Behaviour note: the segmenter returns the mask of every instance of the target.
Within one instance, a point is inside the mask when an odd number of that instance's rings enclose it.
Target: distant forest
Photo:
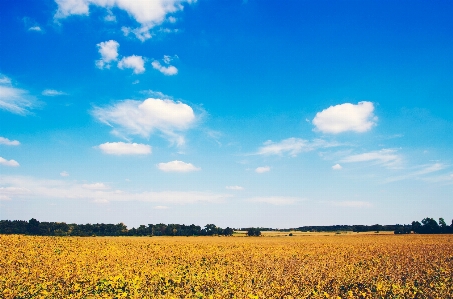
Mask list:
[[[246,231],[248,236],[257,236],[261,235],[261,231],[292,231],[327,232],[350,231],[354,232],[385,231],[392,231],[396,234],[408,234],[412,233],[423,234],[453,234],[453,222],[448,226],[443,218],[439,218],[439,223],[432,218],[425,218],[420,222],[414,221],[409,225],[381,225],[377,224],[373,225],[343,225],[321,226],[304,226],[296,228],[286,229],[278,229],[259,227],[234,229],[229,227],[224,229],[216,226],[215,224],[207,224],[203,228],[197,225],[163,224],[155,224],[141,225],[136,228],[127,229],[127,226],[122,223],[116,224],[69,224],[62,222],[40,222],[33,218],[28,221],[18,220],[0,220],[0,234],[17,234],[51,236],[209,236],[216,235],[231,236],[235,230]]]

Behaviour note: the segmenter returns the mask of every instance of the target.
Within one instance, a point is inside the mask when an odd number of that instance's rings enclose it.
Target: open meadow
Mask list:
[[[309,235],[261,237],[40,237],[17,235],[0,235],[0,298],[6,298],[453,298],[453,235],[391,235],[335,234],[325,235],[321,233]]]

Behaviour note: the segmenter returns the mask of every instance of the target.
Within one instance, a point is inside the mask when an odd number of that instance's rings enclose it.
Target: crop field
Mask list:
[[[453,235],[361,235],[347,234],[343,235],[314,235],[285,237],[119,237],[39,237],[15,235],[0,235],[0,298],[453,298]]]

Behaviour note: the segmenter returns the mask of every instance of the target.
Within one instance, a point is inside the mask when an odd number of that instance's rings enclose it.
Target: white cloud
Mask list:
[[[30,113],[30,109],[34,108],[35,104],[34,98],[28,94],[27,90],[20,89],[12,86],[11,79],[1,74],[0,75],[0,109],[8,111],[12,113],[21,115],[25,115]]]
[[[311,151],[319,148],[323,148],[339,146],[340,144],[333,142],[328,142],[324,140],[320,139],[316,139],[310,142],[306,140],[301,139],[292,137],[281,141],[276,143],[270,140],[264,142],[262,147],[260,148],[256,154],[261,155],[280,155],[287,154],[293,157],[297,156],[299,153]]]
[[[133,69],[133,73],[135,74],[139,74],[145,72],[144,64],[145,62],[142,56],[132,55],[133,56],[123,57],[118,63],[118,68],[123,69],[128,68]]]
[[[43,33],[44,31],[39,25],[37,22],[32,19],[27,17],[23,17],[22,20],[24,24],[28,31],[31,31]]]
[[[96,66],[100,69],[105,69],[103,68],[109,69],[110,67],[110,63],[114,61],[117,61],[118,57],[118,50],[119,44],[117,41],[113,40],[109,40],[109,41],[102,42],[98,44],[97,43],[98,51],[101,55],[101,59],[96,61]]]
[[[348,163],[361,162],[374,162],[390,167],[394,167],[398,166],[401,162],[402,158],[397,154],[395,149],[381,149],[383,150],[369,152],[360,154],[352,155],[343,158],[340,162]]]
[[[42,95],[47,96],[53,96],[66,95],[66,93],[65,92],[49,89],[47,89],[42,92]]]
[[[275,205],[290,205],[296,203],[296,202],[301,200],[301,199],[293,197],[281,197],[275,196],[273,197],[256,197],[248,199],[247,201],[251,202],[255,202],[264,203]]]
[[[15,146],[21,145],[20,144],[20,142],[16,140],[9,140],[8,138],[0,137],[0,144],[4,145]]]
[[[95,190],[106,190],[111,188],[103,183],[101,183],[97,182],[99,183],[87,184],[82,184],[82,187],[86,189]]]
[[[60,174],[60,176],[65,177],[69,176],[69,173],[66,171],[62,171]]]
[[[24,188],[20,187],[13,187],[9,186],[11,187],[0,187],[0,200],[11,200],[12,198],[13,197],[18,196],[22,196],[30,193],[30,191]]]
[[[175,75],[178,73],[178,69],[175,67],[171,65],[167,66],[163,66],[159,61],[156,60],[152,62],[152,64],[153,68],[159,71],[163,74],[169,76]]]
[[[71,15],[89,15],[89,5],[101,7],[111,11],[112,8],[117,8],[126,11],[135,21],[141,25],[137,30],[142,31],[135,35],[143,41],[151,37],[149,30],[167,21],[171,23],[175,21],[175,17],[166,16],[183,10],[183,6],[182,3],[192,3],[196,1],[192,0],[143,0],[139,1],[121,0],[55,0],[58,6],[58,8],[54,16],[56,20],[65,18]]]
[[[108,12],[106,16],[104,18],[105,21],[110,22],[116,22],[116,16],[111,12],[113,11],[108,10]]]
[[[167,172],[187,172],[198,171],[202,169],[197,167],[190,163],[186,163],[182,161],[175,160],[170,162],[164,163],[160,163],[156,166],[161,170]]]
[[[143,26],[138,28],[133,29],[133,28],[123,26],[121,29],[124,35],[124,36],[128,36],[131,32],[132,33],[136,36],[136,38],[143,42],[149,39],[153,36],[150,32],[150,30],[151,28],[147,26]]]
[[[268,166],[264,166],[262,167],[257,167],[255,170],[256,173],[263,173],[268,172],[270,171],[270,167]]]
[[[104,153],[114,155],[144,155],[151,154],[152,150],[152,147],[148,145],[144,144],[131,143],[117,142],[108,142],[98,146],[98,148],[104,152]]]
[[[42,30],[40,26],[33,26],[28,29],[30,31],[42,32]]]
[[[446,168],[446,165],[445,165],[441,163],[435,163],[431,165],[426,165],[422,166],[422,169],[415,172],[412,174],[417,176],[419,175],[423,175],[428,174],[442,170]]]
[[[287,153],[292,156],[295,156],[301,152],[303,148],[307,145],[307,141],[297,138],[289,138],[277,143],[275,143],[270,140],[264,143],[264,146],[259,149],[257,154],[264,155],[282,155],[283,153]]]
[[[240,186],[234,185],[236,186],[226,186],[226,189],[231,190],[235,190],[237,191],[244,190],[244,188]]]
[[[1,74],[0,75],[0,84],[3,84],[1,85],[6,84],[4,85],[10,84],[12,83],[10,78],[5,76]]]
[[[342,207],[359,208],[369,208],[373,206],[370,202],[362,201],[330,201],[328,203],[334,206]]]
[[[341,170],[342,168],[343,167],[339,164],[336,164],[332,166],[332,169],[335,170]]]
[[[335,134],[348,131],[360,132],[364,132],[368,131],[376,124],[377,118],[373,115],[374,107],[373,103],[365,101],[361,101],[356,105],[349,103],[332,106],[320,112],[318,112],[312,122],[316,126],[316,130],[326,133],[330,133]]]
[[[11,176],[0,176],[0,197],[7,197],[13,200],[14,198],[30,199],[39,198],[43,199],[74,200],[89,200],[94,202],[103,203],[118,201],[129,201],[152,202],[164,205],[171,204],[193,204],[203,202],[216,203],[223,202],[227,199],[233,196],[229,194],[195,191],[169,191],[151,192],[149,191],[137,193],[111,189],[100,189],[86,188],[83,184],[72,181],[62,180],[53,180],[39,179],[31,177]]]
[[[154,209],[162,210],[167,209],[169,208],[167,206],[157,205],[159,206],[155,206]]]
[[[171,141],[180,146],[185,143],[184,138],[178,132],[184,131],[190,128],[195,122],[195,117],[193,109],[189,106],[180,102],[175,102],[168,99],[159,99],[149,98],[144,101],[127,100],[119,102],[111,106],[103,108],[96,107],[93,111],[93,115],[100,121],[111,126],[118,125],[123,133],[133,135],[139,135],[146,138],[150,136],[154,131],[159,131]]]
[[[0,157],[0,165],[2,165],[12,167],[18,167],[19,165],[19,163],[17,161],[13,160],[7,160],[2,157]]]
[[[440,171],[447,168],[446,164],[438,163],[433,164],[425,165],[418,166],[414,168],[417,169],[400,176],[391,177],[386,180],[386,182],[394,182],[409,179],[421,179],[427,181],[436,182],[440,182],[445,181],[447,177],[445,175],[437,176],[427,176]]]

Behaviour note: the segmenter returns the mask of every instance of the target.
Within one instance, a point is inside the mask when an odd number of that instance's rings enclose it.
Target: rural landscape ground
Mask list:
[[[0,235],[0,286],[2,298],[453,298],[453,235],[396,235],[385,233],[309,233],[296,232],[291,236],[287,233],[265,233],[260,237],[247,237],[243,234],[236,234],[232,237],[56,237],[13,235]]]

